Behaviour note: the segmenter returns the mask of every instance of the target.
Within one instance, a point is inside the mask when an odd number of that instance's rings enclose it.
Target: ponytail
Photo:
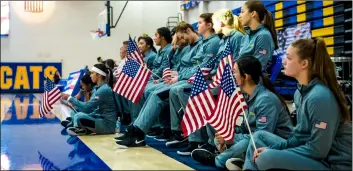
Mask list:
[[[262,22],[265,26],[270,32],[275,45],[275,49],[278,49],[278,45],[277,36],[275,28],[274,20],[272,15],[271,12],[268,11],[263,3],[259,0],[248,0],[244,5],[248,7],[249,12],[257,11],[256,12],[258,15],[260,24]]]
[[[212,14],[214,15],[212,17],[213,22],[216,21],[221,21],[226,24],[229,28],[233,28],[238,31],[244,34],[245,34],[245,32],[244,28],[238,18],[238,16],[234,15],[233,14],[230,9],[221,9]]]
[[[281,95],[276,91],[274,87],[271,83],[269,78],[268,77],[268,76],[262,74],[261,76],[264,87],[269,90],[277,96],[277,97],[280,101],[283,107],[285,107],[286,110],[289,116],[290,116],[290,112],[288,107],[285,101]]]
[[[234,15],[233,14],[234,27],[235,29],[243,34],[245,34],[245,30],[240,21],[238,16]]]
[[[291,46],[297,49],[297,53],[301,60],[308,60],[310,69],[309,72],[311,79],[317,78],[325,85],[330,89],[334,96],[340,108],[340,112],[344,120],[349,121],[351,116],[343,93],[340,88],[336,76],[335,66],[330,57],[327,51],[326,45],[323,38],[319,38],[307,39],[300,39],[293,42]]]
[[[113,73],[111,69],[109,68],[106,69],[107,76],[106,77],[106,81],[111,88],[113,88],[113,83],[114,85],[113,79],[114,75],[113,77]]]
[[[155,47],[153,46],[151,46],[151,48],[153,52],[157,53],[157,51]]]
[[[336,77],[336,73],[335,66],[330,57],[327,51],[326,45],[324,39],[320,37],[319,38],[315,38],[313,39],[315,46],[313,50],[312,73],[312,78],[317,77],[332,91],[339,105],[341,114],[344,119],[345,120],[349,121],[350,119],[350,113],[348,109],[347,103],[344,96],[343,92],[341,90]]]
[[[266,10],[264,18],[263,23],[269,30],[270,32],[275,45],[275,49],[279,49],[278,48],[277,33],[276,33],[274,21],[272,14],[270,11]]]

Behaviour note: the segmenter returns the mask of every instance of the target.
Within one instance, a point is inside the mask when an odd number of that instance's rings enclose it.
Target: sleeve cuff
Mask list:
[[[70,100],[72,97],[73,96],[69,96],[67,100],[68,101],[70,102]]]

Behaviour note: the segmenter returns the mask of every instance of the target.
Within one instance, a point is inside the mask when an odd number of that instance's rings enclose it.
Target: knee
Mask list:
[[[73,119],[76,120],[79,118],[82,118],[85,114],[86,116],[86,114],[79,112],[75,114]]]
[[[184,90],[186,90],[182,87],[176,87],[176,92],[178,95],[183,94],[184,94]]]
[[[153,93],[150,93],[148,100],[153,100],[154,101],[158,99],[159,97],[157,93],[155,92],[151,92]]]
[[[270,165],[272,163],[277,163],[275,162],[274,161],[274,157],[277,155],[273,155],[273,151],[275,150],[272,149],[267,149],[263,151],[257,159],[256,162],[256,164],[259,170],[266,170],[272,168]]]
[[[150,91],[147,89],[146,89],[143,94],[146,99],[147,99],[148,95],[149,97]]]
[[[268,132],[263,130],[257,130],[259,131],[255,131],[254,135],[253,133],[253,137],[255,140],[259,139],[263,139],[263,137],[265,137]]]
[[[174,97],[178,95],[178,87],[172,87],[169,92],[169,96],[171,97],[175,96]]]

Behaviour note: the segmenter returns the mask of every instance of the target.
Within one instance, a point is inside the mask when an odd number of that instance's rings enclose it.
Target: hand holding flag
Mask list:
[[[220,135],[227,141],[233,141],[235,132],[236,121],[238,117],[242,112],[248,108],[246,104],[243,96],[239,87],[237,87],[234,81],[231,69],[229,63],[227,62],[223,71],[222,79],[220,83],[220,93],[218,97],[217,104],[213,114],[208,120],[211,126],[213,126],[218,133]]]
[[[215,88],[219,86],[221,82],[223,72],[225,67],[228,62],[230,63],[230,70],[231,68],[232,70],[234,61],[231,48],[232,48],[230,42],[228,41],[226,45],[226,47],[224,51],[222,52],[221,56],[221,60],[219,64],[218,65],[217,71],[215,77],[215,81],[213,81],[210,85],[211,88]]]
[[[129,34],[129,39],[127,49],[127,57],[130,58],[134,59],[141,64],[145,63],[144,62],[143,56],[139,49],[138,48],[138,47],[135,41],[131,39],[131,37]]]
[[[46,82],[44,86],[44,92],[39,110],[40,114],[40,117],[44,117],[44,115],[48,114],[53,108],[53,104],[54,104],[61,98],[60,91],[55,85],[53,81],[47,78],[46,77]]]
[[[132,59],[128,59],[121,72],[116,84],[114,86],[113,91],[114,91],[123,96],[134,103],[137,103],[142,95],[145,88],[152,73],[149,69],[136,61],[136,60]]]
[[[190,97],[186,106],[185,113],[182,120],[181,125],[181,127],[185,137],[206,125],[207,122],[206,119],[212,113],[215,106],[215,102],[205,79],[200,69],[201,68],[198,68],[192,88],[192,93]]]

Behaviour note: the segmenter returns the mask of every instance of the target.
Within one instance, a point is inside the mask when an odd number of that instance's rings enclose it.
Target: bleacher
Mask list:
[[[340,56],[351,57],[352,53],[352,3],[347,1],[263,1],[266,7],[273,15],[275,19],[275,25],[277,30],[280,30],[289,26],[310,22],[312,37],[324,37],[327,45],[329,54],[333,56]],[[232,10],[235,15],[239,15],[241,7],[236,9]]]
[[[345,80],[351,80],[352,38],[352,2],[346,1],[275,1],[262,1],[266,7],[274,16],[276,30],[278,31],[301,24],[310,23],[311,33],[311,37],[323,37],[326,43],[328,51],[336,65],[347,71],[338,79]],[[283,81],[282,79],[280,85],[276,85],[278,91],[283,95],[293,95],[295,88],[295,83],[293,86],[293,81]],[[273,56],[273,68],[269,69],[276,75],[271,75],[271,81],[275,82],[277,75],[281,75],[281,68],[275,68],[281,66],[278,56]],[[240,16],[241,7],[232,10],[233,14]],[[197,22],[192,25],[197,29]]]

